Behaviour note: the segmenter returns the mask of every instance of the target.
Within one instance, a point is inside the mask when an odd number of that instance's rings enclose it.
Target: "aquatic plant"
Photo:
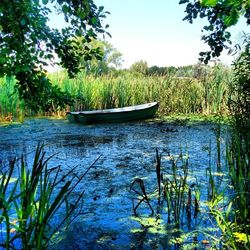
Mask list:
[[[210,205],[211,211],[215,218],[218,226],[221,230],[222,233],[220,238],[224,246],[228,247],[231,249],[250,249],[250,200],[250,153],[249,140],[250,136],[249,127],[249,84],[250,40],[250,35],[245,35],[244,40],[245,44],[245,48],[233,65],[234,73],[233,81],[231,83],[229,87],[230,94],[229,103],[230,110],[233,115],[231,127],[232,129],[230,141],[228,139],[226,150],[226,162],[228,169],[232,190],[232,194],[226,207],[221,205],[217,197],[221,197],[222,201],[226,195],[218,193],[214,195],[213,201]]]
[[[249,249],[250,243],[250,237],[248,233],[249,228],[248,219],[242,224],[240,224],[238,219],[241,220],[240,211],[235,210],[235,201],[225,200],[226,197],[224,193],[218,193],[214,195],[212,200],[208,202],[209,210],[210,208],[210,213],[215,220],[214,222],[216,227],[218,227],[219,231],[217,236],[212,235],[208,235],[213,241],[213,245],[216,247],[220,246],[224,249],[233,249],[237,250],[242,249]]]
[[[135,178],[131,185],[130,190],[131,191],[132,191],[139,197],[133,197],[132,199],[133,207],[133,211],[135,215],[139,215],[137,213],[137,209],[141,204],[143,202],[147,204],[151,211],[151,215],[153,215],[154,211],[151,205],[150,204],[150,200],[147,194],[143,180],[139,178]],[[135,200],[139,201],[138,202],[135,206]]]
[[[187,180],[188,174],[188,159],[181,154],[176,158],[168,153],[169,160],[171,165],[170,169],[166,174],[162,176],[163,190],[163,197],[166,201],[167,205],[168,217],[168,221],[169,223],[173,221],[178,228],[181,224],[185,215],[187,219],[188,224],[190,224],[191,218],[191,212],[193,200],[195,201],[194,204],[195,209],[194,210],[197,216],[197,214],[199,201],[198,200],[199,196],[197,191],[193,193],[194,188],[196,184],[188,184]],[[177,166],[179,162],[181,162],[181,166]],[[192,198],[194,195],[195,199]]]
[[[227,162],[229,170],[229,173],[235,194],[232,200],[233,206],[235,210],[233,218],[234,218],[238,228],[236,232],[240,233],[245,234],[248,247],[250,247],[250,186],[250,163],[248,141],[245,141],[241,135],[234,132],[231,143],[228,144],[227,149]]]
[[[249,152],[248,143],[239,131],[235,127],[231,133],[231,141],[228,139],[226,147],[226,151],[225,162],[228,169],[228,174],[230,189],[221,189],[222,178],[216,176],[212,171],[211,165],[207,168],[208,174],[208,202],[209,212],[215,220],[213,225],[219,228],[217,238],[212,235],[208,235],[214,242],[215,247],[221,244],[222,248],[235,249],[249,249],[250,245],[250,221],[249,217],[250,205],[250,183]],[[221,149],[221,147],[218,143],[218,138],[216,138],[217,142],[217,151]],[[221,166],[217,163],[217,169],[221,170]],[[217,156],[220,157],[220,153],[217,152]],[[217,137],[218,136],[218,131],[216,130]]]
[[[136,212],[137,208],[141,205],[142,202],[146,202],[150,208],[153,214],[154,210],[158,210],[160,206],[166,206],[168,217],[168,223],[174,223],[176,227],[179,227],[182,223],[185,216],[186,220],[190,226],[191,220],[191,214],[196,217],[199,210],[199,205],[200,193],[198,189],[198,185],[195,183],[190,184],[187,182],[188,174],[188,158],[181,153],[177,158],[167,152],[167,156],[170,164],[170,168],[162,165],[161,157],[163,153],[166,153],[164,150],[161,154],[157,148],[156,150],[156,171],[157,191],[158,207],[157,209],[153,209],[149,202],[151,196],[153,200],[154,194],[147,195],[143,180],[139,178],[136,178],[131,185],[131,190],[138,196],[132,198],[133,204],[133,210],[135,215],[139,215]],[[134,203],[135,199],[140,200],[135,207]],[[136,183],[140,190],[134,188]]]
[[[231,79],[231,70],[218,65],[213,68],[207,67],[206,74],[202,77],[180,77],[176,74],[158,75],[135,75],[128,71],[122,71],[116,74],[96,76],[83,71],[78,74],[75,79],[69,79],[65,71],[58,72],[49,74],[49,77],[54,86],[59,88],[63,93],[69,93],[73,98],[73,103],[68,107],[63,109],[64,113],[69,109],[74,110],[87,110],[127,106],[135,104],[140,104],[155,101],[160,101],[159,113],[164,114],[182,113],[183,114],[212,114],[217,113],[224,114],[228,113],[227,103],[228,93],[228,83]],[[30,115],[31,107],[24,108],[20,104],[18,109],[9,102],[10,97],[7,93],[8,87],[8,82],[2,78],[0,85],[2,96],[0,96],[0,105],[2,116],[7,117],[10,111],[13,115],[13,119],[17,118],[20,111],[26,115]],[[54,107],[53,112],[45,113],[49,115],[57,115],[57,107]],[[16,100],[18,104],[20,101],[16,92],[15,96]]]
[[[1,224],[5,224],[5,227],[1,229],[2,241],[1,239],[0,246],[7,249],[17,248],[26,249],[44,249],[48,246],[50,241],[66,223],[71,223],[80,212],[83,192],[74,197],[74,202],[72,202],[73,191],[91,168],[95,162],[80,176],[75,175],[76,167],[70,170],[66,174],[61,174],[61,166],[49,168],[48,163],[53,156],[46,159],[43,145],[38,145],[36,150],[32,167],[30,168],[25,164],[24,155],[20,160],[20,172],[18,177],[13,178],[17,161],[16,159],[10,163],[9,169],[1,174],[0,179],[0,218]],[[64,207],[65,214],[61,214]],[[55,224],[55,216],[57,216],[57,220]]]
[[[107,75],[96,77],[89,75],[85,75],[81,74],[81,79],[78,78],[74,81],[65,79],[59,81],[53,76],[53,82],[63,88],[69,85],[71,86],[72,93],[76,93],[79,85],[87,85],[91,87],[87,89],[91,91],[92,103],[93,106],[89,109],[94,109],[111,106],[116,107],[125,106],[153,101],[160,101],[160,111],[164,113],[204,113],[227,112],[227,109],[225,101],[227,97],[226,95],[227,91],[224,91],[227,87],[226,83],[228,80],[229,73],[225,73],[223,68],[217,70],[220,71],[224,71],[220,75],[225,77],[222,79],[214,76],[212,72],[208,77],[211,86],[208,89],[206,83],[202,82],[204,80],[193,78],[179,78],[172,75],[155,76],[155,75],[150,76],[138,75],[136,77],[128,72],[124,72],[117,76]],[[213,105],[213,102],[221,103],[220,107],[215,105],[213,109],[204,108],[204,92],[206,87],[208,94],[214,98],[208,101]],[[215,91],[223,85],[224,96],[215,101]],[[79,109],[80,107],[75,104],[72,108]],[[84,91],[79,94],[84,97]]]

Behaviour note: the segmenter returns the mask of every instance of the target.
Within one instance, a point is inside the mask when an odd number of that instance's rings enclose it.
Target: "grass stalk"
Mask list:
[[[230,80],[230,73],[220,66],[215,69],[209,69],[206,78],[182,78],[171,75],[159,76],[151,75],[153,76],[134,75],[129,72],[123,72],[117,75],[107,75],[97,76],[80,72],[78,76],[74,79],[69,79],[64,71],[57,72],[49,75],[53,85],[57,85],[62,91],[66,91],[74,97],[74,102],[70,108],[72,110],[88,110],[119,107],[155,101],[160,102],[159,112],[163,114],[175,113],[190,114],[211,114],[218,113],[227,114],[228,83]],[[33,113],[28,107],[24,108],[24,103],[19,99],[18,94],[14,89],[15,81],[13,78],[2,78],[0,81],[0,113],[3,120],[23,120],[23,116],[28,116]],[[69,110],[63,110],[64,113]],[[54,115],[58,114],[55,111]]]
[[[78,214],[77,211],[82,200],[83,192],[78,195],[73,204],[66,209],[66,213],[56,225],[53,225],[53,219],[55,215],[59,213],[67,202],[71,200],[70,198],[73,192],[98,159],[79,177],[74,172],[75,168],[59,178],[60,167],[56,167],[51,169],[48,168],[48,163],[52,156],[46,159],[43,149],[43,145],[38,145],[31,170],[26,166],[24,157],[21,158],[21,169],[19,179],[16,180],[14,185],[10,185],[15,166],[15,161],[11,164],[9,173],[3,173],[0,177],[0,208],[2,212],[0,216],[0,221],[5,223],[5,233],[4,242],[0,245],[6,248],[14,247],[20,242],[22,249],[45,249],[49,244],[50,240],[67,221],[70,223],[75,219]],[[10,217],[14,210],[18,225],[11,223]],[[58,187],[63,183],[62,180],[65,180],[63,186]],[[14,236],[11,232],[14,227]]]

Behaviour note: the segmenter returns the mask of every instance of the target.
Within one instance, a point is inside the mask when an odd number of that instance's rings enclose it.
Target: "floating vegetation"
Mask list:
[[[56,166],[61,165],[60,177],[76,166],[80,166],[67,177],[81,176],[86,169],[83,164],[89,165],[103,152],[103,157],[98,162],[98,168],[93,168],[91,172],[73,193],[73,200],[85,189],[85,194],[79,206],[81,211],[76,221],[68,227],[66,223],[51,239],[52,249],[62,249],[67,247],[117,249],[186,249],[223,248],[223,246],[247,246],[249,239],[247,231],[248,221],[244,222],[241,215],[248,216],[247,211],[244,207],[246,199],[238,203],[240,197],[248,198],[247,187],[248,182],[246,177],[243,164],[248,162],[246,153],[244,157],[237,156],[236,152],[241,152],[245,148],[242,143],[233,142],[234,151],[228,146],[226,151],[224,138],[228,138],[228,133],[222,129],[219,134],[212,128],[217,128],[217,124],[207,124],[201,123],[191,126],[175,125],[167,123],[144,123],[123,124],[122,129],[120,124],[81,127],[69,124],[62,120],[33,119],[25,121],[22,125],[13,124],[7,127],[1,127],[0,132],[5,135],[2,139],[0,166],[5,168],[5,172],[2,168],[1,178],[8,168],[5,163],[11,156],[29,152],[38,140],[44,140],[51,155],[58,153],[48,161]],[[5,239],[5,222],[2,222],[0,238],[1,244]],[[229,176],[227,169],[225,154],[229,157],[232,170]],[[25,161],[25,166],[30,166],[34,159],[30,154]],[[14,212],[10,221],[13,225],[19,226]],[[188,154],[180,153],[180,142],[183,148],[188,148]],[[65,200],[62,210],[71,207],[70,198],[68,204]],[[10,187],[14,187],[15,183],[20,181],[11,178]],[[15,227],[11,225],[10,239],[15,232]],[[53,227],[53,222],[57,222],[58,217],[49,224]],[[221,153],[217,153],[216,149],[220,147]],[[11,175],[16,179],[17,173]],[[51,180],[55,176],[51,172]],[[235,184],[239,191],[234,189]],[[217,163],[220,156],[220,164]],[[66,183],[61,181],[62,186]]]
[[[211,247],[230,246],[230,249],[238,249],[240,242],[241,245],[248,244],[248,235],[239,230],[239,225],[231,220],[232,216],[232,203],[226,193],[222,193],[221,188],[224,174],[211,171],[211,165],[208,169],[207,182],[208,200],[204,202],[204,197],[201,203],[201,188],[197,180],[193,183],[193,179],[189,178],[189,169],[188,156],[181,153],[179,156],[174,156],[164,149],[160,154],[158,149],[156,149],[156,188],[154,193],[147,194],[142,179],[136,178],[132,184],[133,188],[137,182],[141,188],[142,192],[138,192],[134,188],[131,189],[141,198],[138,198],[140,202],[133,208],[135,216],[134,220],[140,223],[141,227],[132,230],[133,234],[140,235],[145,239],[151,238],[153,234],[158,234],[162,239],[160,245],[168,244],[169,249],[181,248],[188,249],[204,245],[207,245]],[[143,201],[147,203],[151,211],[155,211],[155,215],[148,216],[144,213],[137,213],[136,210],[141,206]],[[202,225],[202,221],[206,221],[209,226],[206,230]],[[171,235],[171,228],[176,230],[177,234]],[[162,163],[162,158],[165,159],[165,164]]]

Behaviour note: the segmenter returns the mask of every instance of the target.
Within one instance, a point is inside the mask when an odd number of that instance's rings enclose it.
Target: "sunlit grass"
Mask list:
[[[224,68],[220,66],[211,68],[204,77],[197,78],[183,77],[177,77],[173,75],[159,76],[146,76],[138,74],[135,75],[128,71],[121,72],[117,75],[105,75],[101,76],[87,75],[84,71],[80,73],[73,79],[69,79],[65,70],[48,75],[54,85],[58,85],[61,89],[74,97],[74,104],[61,112],[58,111],[51,115],[65,114],[66,111],[103,109],[107,108],[122,107],[156,101],[160,103],[158,114],[197,114],[201,115],[222,114],[227,114],[228,87],[230,79],[230,72]],[[24,102],[19,99],[18,94],[14,89],[15,82],[13,78],[0,78],[0,110],[1,120],[22,120],[24,115],[29,116],[33,112],[27,107],[24,108]],[[48,115],[40,113],[39,115]]]
[[[15,79],[11,77],[3,77],[5,78],[0,78],[0,121],[11,121],[15,118],[22,121],[23,117],[24,109],[24,105],[23,101],[20,100],[16,91],[15,90]]]

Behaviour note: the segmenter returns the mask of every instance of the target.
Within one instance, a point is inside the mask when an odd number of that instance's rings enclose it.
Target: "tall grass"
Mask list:
[[[232,201],[235,211],[236,212],[232,214],[235,221],[236,229],[234,232],[237,236],[237,233],[243,235],[245,240],[243,243],[246,245],[245,249],[250,249],[250,160],[249,141],[244,140],[242,136],[238,133],[236,131],[232,137],[232,141],[228,144],[227,151],[227,162],[229,170],[231,180],[234,190],[235,194]],[[241,244],[239,244],[243,249],[242,242],[236,242]]]
[[[218,238],[213,240],[216,242],[221,244],[224,249],[250,249],[250,217],[249,213],[250,209],[250,182],[249,153],[246,142],[234,134],[232,137],[232,141],[227,143],[226,158],[226,162],[228,167],[231,183],[232,193],[229,197],[223,192],[219,191],[219,188],[215,184],[214,176],[210,173],[210,185],[209,187],[212,192],[211,198],[208,203],[211,213],[215,219],[216,225],[220,230],[220,234]]]
[[[134,215],[138,216],[137,210],[141,204],[146,203],[150,209],[153,216],[154,210],[159,214],[162,207],[167,213],[167,223],[173,225],[177,228],[179,228],[186,223],[190,228],[192,221],[192,219],[197,217],[199,209],[200,191],[198,185],[188,183],[189,171],[188,156],[181,153],[177,157],[172,155],[164,150],[161,154],[156,148],[156,168],[157,190],[152,194],[148,195],[142,179],[136,178],[131,185],[131,190],[135,196],[132,197]],[[162,164],[162,153],[167,153],[168,164]],[[152,209],[154,208],[149,204],[157,196],[157,209]],[[136,207],[134,204],[134,200],[138,201]]]
[[[196,78],[186,77],[178,77],[174,75],[156,76],[147,76],[126,71],[122,71],[117,75],[110,75],[96,76],[87,74],[84,71],[78,74],[75,79],[69,79],[64,71],[58,72],[48,75],[52,82],[63,90],[74,96],[74,104],[67,109],[74,110],[88,110],[109,108],[126,106],[155,101],[160,101],[160,113],[165,114],[175,113],[190,114],[202,114],[227,113],[227,102],[228,84],[230,80],[230,71],[220,65],[208,69],[204,75]],[[28,106],[24,111],[24,103],[19,100],[17,93],[14,93],[14,79],[2,78],[0,81],[0,111],[2,119],[6,118],[10,113],[16,120],[21,113],[28,113]]]
[[[9,169],[0,172],[0,221],[1,225],[0,234],[0,249],[46,249],[48,246],[52,237],[59,233],[63,226],[67,225],[74,220],[81,210],[83,191],[78,195],[73,194],[75,189],[95,163],[95,162],[82,174],[78,177],[75,173],[76,167],[61,175],[61,166],[49,168],[48,163],[51,157],[46,159],[43,149],[43,145],[38,145],[35,154],[33,164],[30,169],[25,163],[24,156],[20,161],[20,171],[19,176],[15,176],[17,159],[10,162]],[[74,203],[71,202],[74,198]]]
[[[217,66],[209,70],[205,77],[195,78],[183,78],[172,75],[158,76],[146,76],[138,74],[135,75],[129,72],[122,72],[117,76],[108,75],[96,77],[92,75],[79,74],[75,80],[67,79],[66,73],[63,78],[63,72],[56,75],[51,75],[52,81],[64,90],[70,90],[71,93],[79,97],[72,108],[76,111],[86,107],[86,109],[95,109],[125,106],[154,101],[160,101],[160,112],[165,113],[203,113],[207,114],[216,113],[227,113],[227,89],[230,78],[230,72],[222,66]]]
[[[0,78],[0,121],[2,120],[11,121],[15,118],[22,121],[23,117],[24,109],[24,102],[19,99],[18,94],[15,90],[15,79],[11,77],[3,77],[5,78]]]

